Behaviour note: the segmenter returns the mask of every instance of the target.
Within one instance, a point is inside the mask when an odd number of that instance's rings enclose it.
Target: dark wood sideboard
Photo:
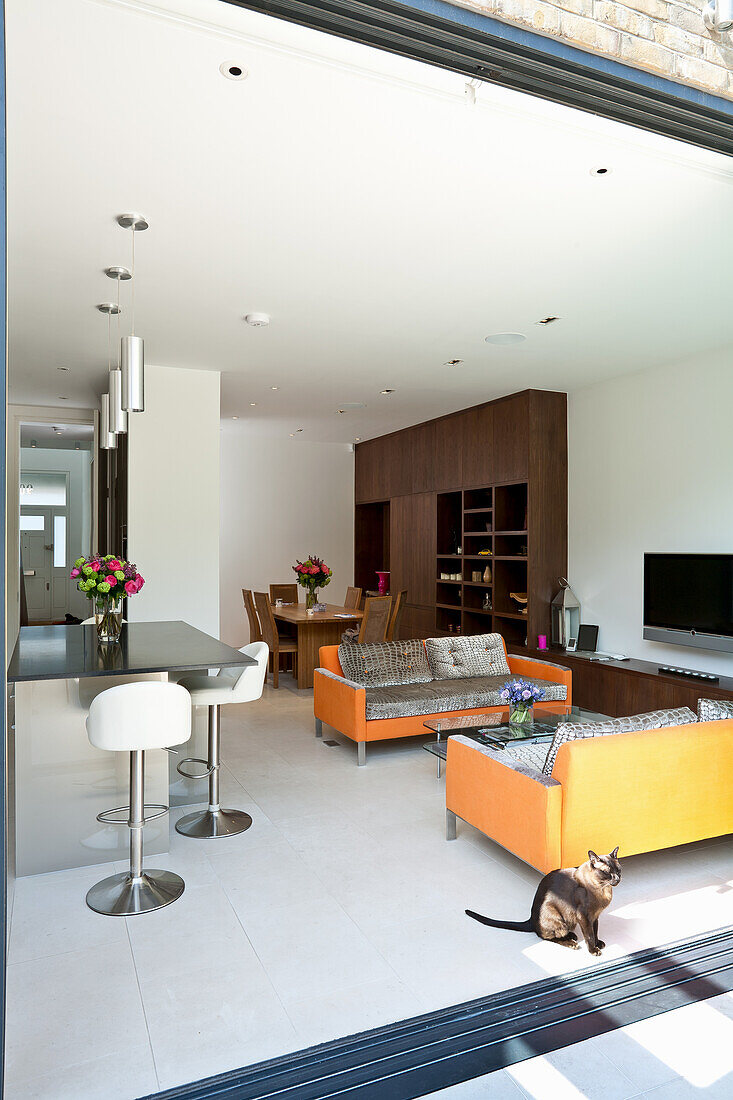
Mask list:
[[[658,709],[687,706],[695,712],[699,698],[715,698],[733,700],[733,678],[721,676],[718,683],[688,679],[659,673],[657,663],[638,660],[600,662],[552,648],[544,651],[532,648],[515,651],[517,655],[526,655],[555,662],[571,669],[573,676],[573,702],[582,707],[615,717],[632,715]]]

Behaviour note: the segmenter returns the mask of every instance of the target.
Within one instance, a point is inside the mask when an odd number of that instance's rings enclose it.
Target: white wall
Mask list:
[[[131,621],[182,620],[214,636],[219,637],[219,476],[220,378],[217,372],[145,366],[145,412],[129,415],[128,557],[135,562],[147,582],[141,593],[128,601],[128,613]]]
[[[600,624],[599,649],[733,676],[733,655],[644,641],[642,637],[642,577],[644,552],[733,552],[733,425],[733,369],[729,356],[722,353],[690,362],[630,375],[574,392],[569,399],[569,581],[582,606],[582,621]]]
[[[82,555],[87,556],[91,551],[91,452],[62,449],[20,448],[20,472],[22,481],[24,472],[53,471],[69,473],[68,523],[69,573],[75,559]],[[68,588],[67,610],[81,618],[89,614],[89,602],[83,594],[78,592],[74,583],[69,579]],[[23,497],[20,504],[32,506],[33,497]]]
[[[293,563],[315,552],[333,569],[333,578],[323,594],[327,602],[342,603],[346,588],[353,583],[354,501],[354,454],[346,445],[310,443],[286,438],[252,438],[244,423],[235,424],[225,423],[221,435],[221,638],[229,644],[241,646],[250,639],[241,593],[242,587],[268,592],[270,583],[294,581]]]

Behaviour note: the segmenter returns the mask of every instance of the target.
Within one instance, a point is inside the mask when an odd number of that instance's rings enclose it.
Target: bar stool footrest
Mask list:
[[[130,806],[121,806],[104,811],[96,815],[96,820],[104,824],[124,826],[130,826]],[[169,807],[161,804],[151,804],[149,803],[144,805],[143,811],[144,815],[141,825],[146,825],[147,823],[163,816],[169,812]],[[157,811],[153,813],[148,813],[148,810]],[[124,814],[124,817],[120,816],[112,816]]]
[[[188,779],[195,780],[207,778],[217,769],[218,765],[213,766],[206,760],[199,758],[184,758],[177,766],[177,770],[179,774]],[[186,771],[183,766],[188,763],[204,765],[205,769],[203,772],[194,773]]]

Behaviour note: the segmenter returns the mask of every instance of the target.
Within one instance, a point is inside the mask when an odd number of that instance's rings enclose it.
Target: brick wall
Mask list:
[[[717,34],[706,29],[702,16],[704,0],[589,0],[451,0],[458,5],[564,41],[569,44],[601,54],[711,93],[733,99],[733,32]]]

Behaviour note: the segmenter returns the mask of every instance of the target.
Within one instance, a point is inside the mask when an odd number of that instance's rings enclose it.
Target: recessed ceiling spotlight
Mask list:
[[[59,435],[61,435],[63,430],[62,428],[54,426],[53,429],[54,434]]]
[[[380,395],[390,395],[395,392],[394,389],[388,388],[380,391]]]
[[[69,368],[65,366],[60,366],[56,368],[58,371],[65,372],[69,372],[70,368]]]
[[[451,367],[459,365],[465,362],[461,359],[453,359],[446,361],[443,365],[447,367]]]
[[[249,74],[247,69],[238,62],[229,60],[221,63],[219,67],[219,72],[226,78],[235,81],[241,81],[246,79]]]
[[[355,437],[355,442],[357,442],[361,441],[361,437]]]
[[[293,438],[295,433],[289,433],[289,435],[292,439]]]
[[[68,399],[68,397],[63,396],[59,396],[57,399],[61,401],[67,401]]]
[[[33,440],[32,438],[31,443],[31,448],[35,449],[36,447],[37,449],[37,440]]]
[[[551,315],[546,317],[542,318],[535,322],[536,324],[541,325],[547,325],[552,324],[560,320],[560,316]]]
[[[265,327],[269,325],[270,321],[270,317],[268,314],[261,312],[252,312],[245,315],[244,319],[246,323],[252,327]]]
[[[277,391],[279,388],[278,386],[274,385],[269,388],[273,391]]]
[[[230,418],[233,420],[238,420],[240,416],[234,415]]]
[[[502,346],[508,346],[518,344],[526,340],[526,336],[519,333],[506,332],[491,334],[485,338],[485,342],[495,345]]]
[[[303,427],[296,429],[296,433],[300,433],[304,431]]]
[[[250,407],[256,407],[256,402],[250,402]]]
[[[597,166],[590,169],[590,174],[594,176],[604,176],[610,174],[612,170],[611,168],[604,166]]]

